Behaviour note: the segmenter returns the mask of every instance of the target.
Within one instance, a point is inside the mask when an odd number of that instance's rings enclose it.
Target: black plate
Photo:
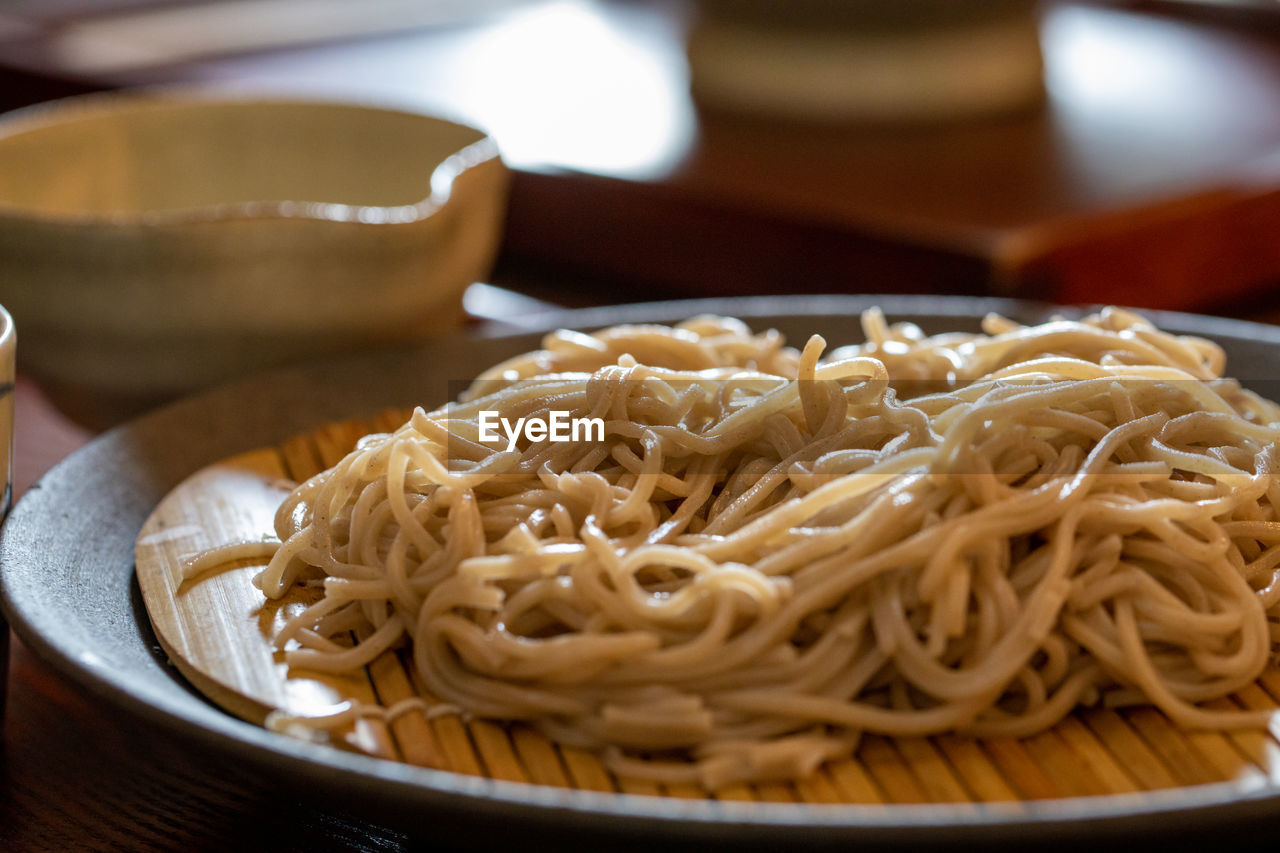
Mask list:
[[[536,347],[538,334],[500,337],[456,336],[412,350],[363,355],[290,369],[236,383],[173,405],[103,435],[61,463],[22,499],[6,523],[0,545],[0,585],[5,613],[27,646],[72,680],[126,713],[283,784],[405,828],[449,827],[454,833],[491,832],[496,821],[522,841],[653,849],[660,845],[774,850],[800,842],[807,848],[1049,844],[1082,839],[1226,837],[1280,830],[1280,789],[1266,785],[1247,792],[1229,783],[1133,795],[994,805],[930,806],[817,806],[693,801],[600,794],[492,781],[421,769],[297,741],[237,720],[197,696],[153,650],[154,641],[133,580],[133,543],[143,521],[164,495],[191,472],[238,452],[272,444],[327,422],[372,413],[382,407],[442,403],[456,385],[501,358]],[[548,324],[587,328],[620,322],[677,321],[704,312],[730,313],[783,331],[794,344],[816,330],[833,346],[862,339],[856,315],[876,303],[894,319],[911,319],[929,331],[976,329],[980,316],[993,309],[1026,322],[1041,322],[1051,313],[1048,307],[989,299],[861,296],[760,298],[652,304],[554,314]],[[1190,315],[1148,313],[1163,328],[1214,338],[1228,350],[1230,372],[1261,390],[1280,373],[1280,328]]]

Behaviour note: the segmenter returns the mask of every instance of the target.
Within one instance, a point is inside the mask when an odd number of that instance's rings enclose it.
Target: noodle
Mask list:
[[[926,335],[870,310],[861,319],[867,343],[833,350],[816,335],[798,352],[731,319],[700,317],[674,327],[622,326],[595,333],[555,332],[539,350],[487,370],[460,401],[429,413],[419,409],[394,433],[368,436],[341,463],[298,486],[276,514],[279,545],[256,583],[272,599],[299,583],[322,583],[323,598],[288,623],[278,638],[289,664],[329,672],[355,668],[403,645],[434,707],[486,718],[526,721],[560,743],[597,750],[616,773],[717,788],[737,781],[793,778],[853,749],[860,733],[1019,737],[1047,729],[1081,704],[1150,702],[1184,727],[1264,726],[1267,713],[1205,706],[1259,678],[1280,632],[1280,523],[1275,467],[1280,408],[1222,377],[1224,354],[1210,341],[1164,334],[1133,313],[1108,308],[1089,318],[1026,327],[990,316],[981,334]],[[484,417],[548,419],[557,411],[603,422],[603,439],[487,441]],[[278,723],[330,726],[370,709],[354,708],[339,717]],[[219,559],[216,551],[191,564],[195,574]]]

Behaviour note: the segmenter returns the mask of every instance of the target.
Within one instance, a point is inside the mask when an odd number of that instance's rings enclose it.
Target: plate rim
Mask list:
[[[1011,803],[835,805],[724,802],[590,792],[489,779],[400,764],[277,735],[240,720],[201,700],[206,710],[196,714],[186,702],[128,681],[129,672],[114,672],[89,648],[52,630],[51,614],[37,595],[36,570],[24,565],[39,549],[40,523],[67,515],[56,499],[67,491],[66,479],[83,475],[95,456],[116,451],[150,432],[197,418],[252,391],[344,365],[348,367],[488,341],[509,343],[565,325],[584,329],[622,322],[671,322],[701,313],[728,313],[746,320],[848,314],[879,304],[889,315],[975,317],[992,310],[1031,320],[1057,313],[1074,314],[1088,309],[990,297],[890,295],[815,295],[679,300],[550,312],[530,318],[518,331],[500,325],[448,336],[413,349],[340,357],[238,380],[171,404],[102,434],[58,464],[19,501],[0,532],[0,607],[25,646],[71,681],[120,710],[226,756],[241,759],[280,779],[311,780],[330,790],[346,789],[356,780],[386,799],[368,798],[360,812],[385,818],[404,806],[443,810],[462,820],[488,820],[498,815],[544,831],[602,833],[606,836],[757,845],[775,845],[803,826],[806,843],[918,844],[969,843],[975,840],[1028,842],[1060,836],[1061,831],[1124,836],[1158,829],[1169,832],[1251,820],[1280,819],[1280,787],[1265,783],[1250,789],[1230,781],[1150,792]],[[1141,312],[1163,327],[1197,334],[1238,338],[1280,348],[1280,328],[1240,320],[1145,309]],[[145,614],[133,613],[144,633],[149,630]],[[137,592],[131,561],[128,585]],[[204,466],[194,462],[187,475]]]

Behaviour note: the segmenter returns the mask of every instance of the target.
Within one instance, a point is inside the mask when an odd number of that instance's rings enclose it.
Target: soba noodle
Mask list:
[[[288,623],[278,639],[291,666],[346,672],[402,646],[436,707],[477,717],[527,722],[561,744],[596,750],[617,773],[718,788],[731,782],[798,777],[854,747],[861,732],[915,736],[946,732],[1014,738],[1047,729],[1079,705],[1150,703],[1183,727],[1263,726],[1266,713],[1204,706],[1256,680],[1269,660],[1280,614],[1280,483],[1274,477],[1280,408],[1222,377],[1225,356],[1209,341],[1165,334],[1132,313],[1110,308],[1085,319],[1026,327],[992,315],[981,334],[926,335],[870,310],[861,319],[866,342],[830,352],[816,335],[798,352],[773,332],[754,334],[738,320],[702,316],[674,327],[622,326],[591,334],[556,331],[539,350],[492,368],[455,404],[414,415],[394,433],[368,436],[341,463],[296,487],[276,515],[279,545],[256,583],[272,599],[300,583],[323,584],[323,598]],[[482,442],[480,412],[545,419],[553,409],[604,420],[605,440]],[[228,555],[215,551],[191,563],[193,575]],[[354,708],[315,725],[333,724],[370,709]]]

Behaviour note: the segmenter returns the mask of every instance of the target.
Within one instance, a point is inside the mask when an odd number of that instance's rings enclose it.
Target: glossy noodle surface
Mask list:
[[[719,790],[739,782],[803,778],[825,760],[850,754],[862,735],[1023,737],[1048,729],[1079,706],[1151,704],[1188,729],[1261,727],[1268,714],[1214,702],[1257,680],[1271,656],[1280,588],[1280,490],[1273,476],[1280,409],[1224,378],[1223,353],[1207,340],[1167,335],[1132,313],[1110,308],[1093,317],[1026,327],[989,316],[982,334],[927,335],[870,311],[862,317],[863,344],[830,350],[816,335],[796,350],[731,318],[699,317],[674,327],[635,326],[548,335],[543,349],[493,367],[457,401],[431,413],[417,410],[399,430],[367,437],[341,463],[298,486],[279,509],[272,561],[256,582],[269,598],[299,584],[321,585],[324,597],[288,624],[278,639],[293,666],[324,670],[358,669],[392,648],[405,648],[429,697],[388,709],[357,707],[325,720],[273,719],[277,727],[337,725],[355,714],[393,715],[427,703],[433,712],[529,723],[562,745],[595,751],[618,775]],[[554,412],[602,422],[604,435],[561,441],[485,437],[482,418],[549,420]],[[230,556],[225,548],[194,559],[191,575]]]

